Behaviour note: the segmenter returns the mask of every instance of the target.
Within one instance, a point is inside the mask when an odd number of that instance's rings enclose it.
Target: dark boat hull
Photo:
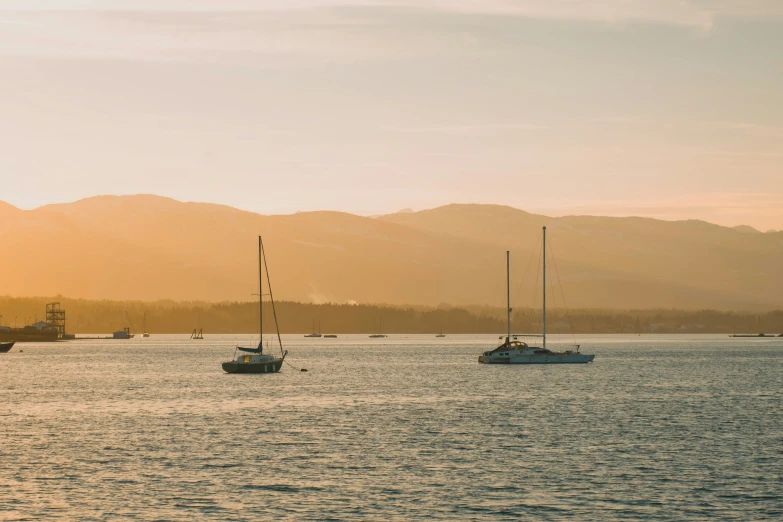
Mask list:
[[[7,353],[14,346],[15,342],[16,341],[12,341],[8,343],[0,343],[0,353]]]
[[[251,363],[238,364],[234,361],[224,362],[222,365],[223,370],[228,373],[251,374],[276,373],[280,371],[283,363],[283,359],[278,359],[271,362],[264,363],[250,364]]]
[[[23,328],[6,330],[0,330],[0,342],[54,342],[58,341],[59,337],[57,330],[50,329],[48,330],[40,330],[30,327]]]

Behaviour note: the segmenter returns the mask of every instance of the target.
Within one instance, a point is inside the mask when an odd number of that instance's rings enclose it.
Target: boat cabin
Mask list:
[[[528,348],[527,343],[520,341],[515,340],[511,341],[507,341],[502,344],[492,351],[484,352],[484,355],[493,355],[507,356],[511,354],[505,353],[510,351],[515,350],[521,353],[524,350]]]

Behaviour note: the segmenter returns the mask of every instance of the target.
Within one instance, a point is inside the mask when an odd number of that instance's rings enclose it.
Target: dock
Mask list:
[[[112,336],[93,336],[89,337],[74,337],[69,340],[79,340],[77,341],[84,340],[128,340],[126,339],[119,339]]]

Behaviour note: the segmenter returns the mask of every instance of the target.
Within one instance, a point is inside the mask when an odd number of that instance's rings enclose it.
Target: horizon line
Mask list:
[[[133,193],[131,194],[99,194],[66,201],[57,201],[31,208],[19,207],[5,200],[0,200],[4,204],[22,212],[32,212],[50,207],[75,204],[85,201],[102,198],[133,198],[146,197],[172,201],[181,204],[198,204],[218,206],[262,216],[292,216],[298,214],[325,212],[341,213],[371,219],[398,214],[417,213],[429,211],[451,206],[481,206],[507,208],[526,213],[532,216],[554,219],[577,217],[596,217],[614,219],[637,218],[671,223],[686,222],[700,222],[728,229],[749,228],[761,234],[782,232],[783,229],[770,229],[765,231],[744,223],[736,225],[723,225],[699,218],[675,218],[669,219],[631,212],[621,213],[569,213],[568,209],[582,208],[589,209],[593,205],[581,205],[563,206],[561,211],[557,211],[557,207],[550,207],[548,211],[544,208],[536,207],[528,210],[506,204],[494,203],[466,202],[450,202],[426,208],[415,209],[411,206],[393,212],[373,214],[357,213],[348,211],[325,208],[301,210],[297,210],[287,213],[265,213],[214,201],[197,201],[183,200],[170,196],[151,193]],[[657,207],[650,207],[651,212]]]

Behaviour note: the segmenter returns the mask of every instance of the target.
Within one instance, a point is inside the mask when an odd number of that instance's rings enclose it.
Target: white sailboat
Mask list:
[[[150,335],[146,330],[146,311],[145,311],[143,316],[142,333],[142,337],[146,338],[150,337]]]
[[[586,363],[592,362],[596,355],[580,354],[578,345],[574,345],[574,349],[561,352],[554,352],[546,348],[546,239],[546,229],[544,225],[543,233],[543,347],[530,346],[524,342],[516,340],[516,336],[511,335],[510,275],[510,252],[506,251],[507,257],[507,335],[503,343],[493,350],[485,352],[479,356],[478,362],[485,364],[563,364]]]

